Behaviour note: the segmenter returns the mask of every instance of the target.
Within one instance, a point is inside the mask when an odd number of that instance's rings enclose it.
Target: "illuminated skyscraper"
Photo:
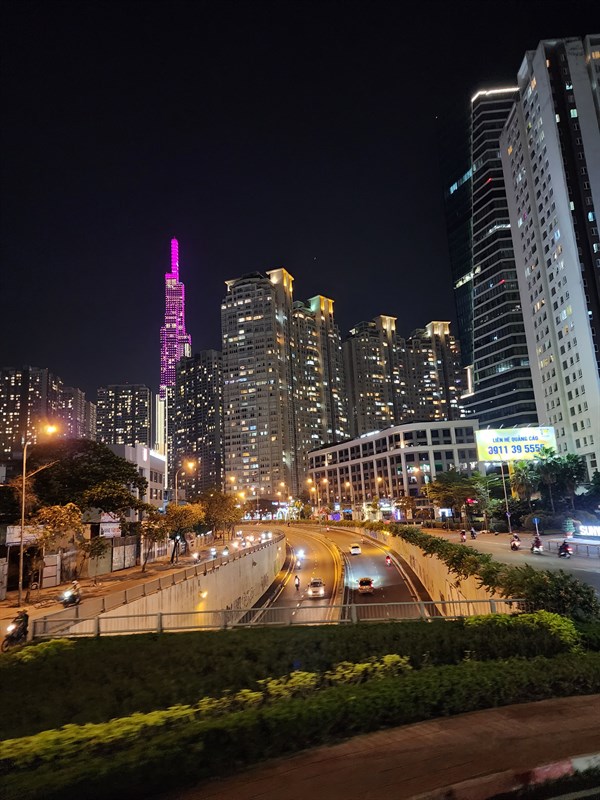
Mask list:
[[[541,41],[536,50],[527,52],[518,73],[518,95],[500,138],[500,150],[508,196],[508,209],[538,416],[541,425],[554,425],[559,454],[574,453],[585,459],[590,476],[600,467],[600,242],[598,219],[600,211],[600,67],[600,36],[589,36],[584,41],[574,38]]]
[[[161,351],[160,384],[157,406],[157,446],[159,451],[167,456],[167,476],[172,475],[169,455],[172,449],[173,426],[172,421],[174,388],[176,383],[176,365],[182,357],[191,355],[191,336],[186,332],[185,321],[185,286],[179,279],[179,259],[178,242],[174,237],[171,241],[171,271],[165,274],[165,321],[160,331]]]

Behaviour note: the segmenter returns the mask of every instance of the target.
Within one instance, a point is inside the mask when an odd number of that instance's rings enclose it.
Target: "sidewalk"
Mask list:
[[[541,782],[546,779],[572,773],[574,756],[596,754],[596,765],[600,765],[600,695],[555,699],[476,712],[414,724],[358,736],[338,745],[322,747],[258,765],[237,776],[207,782],[200,786],[163,795],[161,800],[282,800],[373,800],[382,796],[399,800],[417,797],[421,800],[484,800],[498,793]],[[580,769],[590,766],[588,762],[580,762]]]
[[[155,577],[177,572],[194,564],[202,563],[187,555],[179,556],[178,564],[170,564],[170,556],[165,556],[147,564],[146,571],[142,573],[142,566],[139,565],[99,576],[95,584],[93,578],[84,578],[79,580],[82,593],[82,603],[84,607],[86,599],[107,595],[113,591],[126,589],[150,580]],[[31,590],[29,603],[22,603],[20,607],[26,609],[30,618],[30,631],[31,621],[62,609],[62,604],[59,599],[63,592],[71,585],[67,582],[54,587],[43,589],[38,594],[37,590]],[[18,590],[12,590],[7,593],[6,599],[0,601],[0,635],[3,634],[6,622],[14,618],[18,609]]]

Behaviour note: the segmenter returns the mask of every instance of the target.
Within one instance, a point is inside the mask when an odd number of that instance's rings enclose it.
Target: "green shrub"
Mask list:
[[[533,624],[527,616],[492,615],[470,625],[469,620],[420,622],[366,623],[349,626],[322,626],[205,631],[175,634],[126,636],[50,642],[0,656],[0,738],[23,736],[70,723],[102,722],[112,718],[182,704],[195,704],[198,698],[261,688],[258,681],[277,678],[294,672],[323,673],[341,662],[364,663],[392,654],[407,658],[415,670],[425,665],[459,664],[468,652],[481,661],[519,656],[530,659],[540,655],[549,657],[567,651],[572,643],[548,623]],[[44,693],[44,703],[38,702],[40,687],[50,686],[53,690]],[[40,646],[44,657],[34,657]]]
[[[307,747],[386,727],[497,706],[558,696],[596,693],[600,691],[600,654],[588,654],[564,654],[551,659],[511,659],[496,663],[468,662],[458,665],[405,672],[401,676],[335,686],[306,696],[294,697],[212,718],[192,713],[189,709],[175,708],[94,725],[74,726],[0,743],[0,789],[4,800],[28,800],[62,798],[67,789],[91,800],[114,796],[136,798],[229,772],[273,755],[282,755]]]

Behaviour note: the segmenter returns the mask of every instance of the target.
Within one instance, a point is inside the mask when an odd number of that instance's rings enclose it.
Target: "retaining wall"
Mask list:
[[[190,612],[190,625],[198,623],[195,613],[215,609],[238,609],[242,611],[253,606],[274,580],[283,565],[286,553],[285,536],[270,541],[233,556],[220,558],[213,562],[195,565],[98,598],[91,598],[78,607],[69,608],[35,621],[34,636],[46,633],[81,635],[95,631],[97,617],[102,617],[102,632],[111,633],[110,618],[121,617],[115,628],[123,632],[123,616],[131,619],[130,632],[140,631],[140,620],[135,616]],[[155,620],[151,624],[155,630]]]

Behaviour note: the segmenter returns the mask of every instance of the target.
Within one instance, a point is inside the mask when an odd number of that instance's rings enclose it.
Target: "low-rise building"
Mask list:
[[[324,447],[309,453],[309,477],[307,485],[313,504],[339,510],[366,507],[377,497],[392,510],[395,502],[404,497],[415,498],[415,507],[432,507],[424,491],[426,486],[440,473],[455,469],[468,476],[476,472],[485,473],[484,465],[478,461],[475,434],[479,421],[471,418],[467,420],[420,422],[394,426],[381,431],[376,431],[346,442]]]

